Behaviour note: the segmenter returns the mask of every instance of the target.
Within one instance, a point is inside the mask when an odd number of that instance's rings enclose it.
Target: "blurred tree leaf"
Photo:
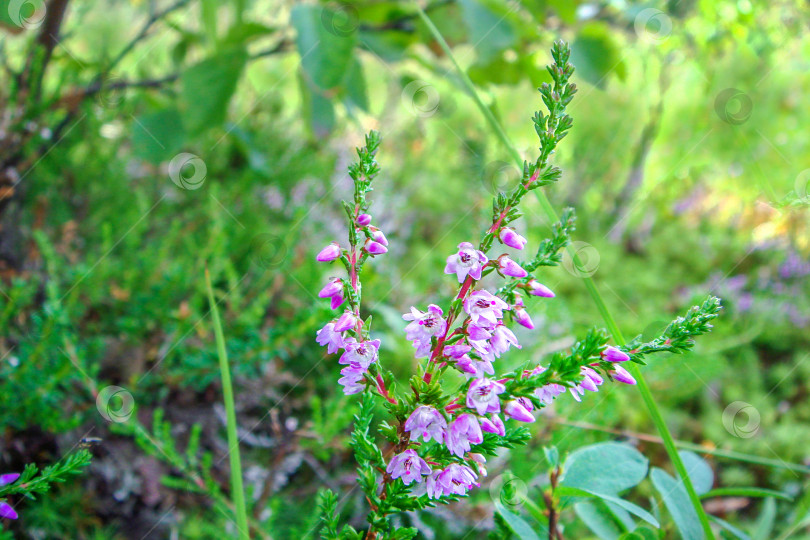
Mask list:
[[[521,540],[540,540],[539,536],[525,520],[516,514],[505,508],[503,504],[497,501],[496,501],[494,506],[496,511],[504,520],[511,531]],[[542,533],[547,534],[544,527]]]
[[[704,536],[701,524],[695,510],[690,501],[686,490],[681,482],[676,480],[660,468],[653,468],[650,477],[655,488],[659,493],[677,528],[684,540],[703,540]]]
[[[320,90],[316,88],[299,71],[299,86],[302,98],[302,113],[314,136],[319,138],[328,135],[334,127],[335,123],[335,113],[333,105],[331,101],[320,94]]]
[[[181,101],[184,125],[189,133],[194,135],[224,122],[228,104],[234,92],[247,59],[246,52],[242,49],[232,49],[225,52],[219,53],[193,66],[184,72],[181,77]]]
[[[714,474],[709,464],[694,452],[684,450],[679,452],[681,458],[696,491],[698,495],[702,495],[710,491],[714,482]]]
[[[476,51],[480,62],[489,62],[505,49],[513,45],[515,41],[515,34],[510,23],[505,14],[500,15],[495,13],[477,0],[461,0],[462,15],[469,34],[469,41]]]
[[[402,60],[408,47],[417,41],[416,37],[413,33],[398,31],[373,32],[360,30],[359,35],[359,41],[363,48],[370,51],[385,62],[396,62]]]
[[[368,111],[369,105],[366,84],[364,74],[362,69],[362,65],[357,58],[353,58],[347,70],[344,82],[346,97],[355,105],[365,111]]]
[[[594,534],[601,540],[614,540],[620,536],[621,532],[609,512],[600,501],[585,501],[574,504],[574,509],[577,515]]]
[[[329,9],[316,6],[299,4],[292,9],[291,22],[297,32],[296,42],[304,72],[315,85],[324,90],[330,89],[340,84],[343,79],[351,61],[356,40],[357,32],[352,28],[345,29],[331,24],[337,14]]]
[[[620,48],[611,33],[611,29],[607,24],[600,22],[590,22],[581,28],[572,46],[572,63],[576,66],[577,74],[591,84],[601,88],[605,87],[609,75],[614,72],[620,80],[624,80],[626,73],[626,67],[621,56]]]
[[[133,125],[132,141],[133,153],[139,157],[153,163],[158,163],[173,156],[184,144],[186,136],[183,126],[182,118],[178,108],[170,107],[137,117]]]
[[[628,445],[610,442],[592,445],[581,448],[569,455],[565,462],[564,475],[560,485],[602,493],[616,494],[635,486],[647,476],[648,461],[641,453]]]

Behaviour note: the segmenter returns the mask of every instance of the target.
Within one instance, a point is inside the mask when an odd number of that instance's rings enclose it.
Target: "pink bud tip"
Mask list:
[[[367,240],[364,247],[366,251],[372,255],[378,255],[386,253],[389,250],[382,244],[372,240]]]
[[[508,401],[504,407],[504,413],[509,417],[518,421],[530,423],[535,421],[534,416],[522,405],[516,401]]]
[[[330,262],[336,260],[340,256],[341,252],[340,246],[337,243],[333,242],[321,250],[315,259],[319,262]]]
[[[608,346],[602,354],[605,359],[610,362],[622,362],[630,360],[630,356],[624,352],[617,348],[612,346]]]
[[[344,302],[345,300],[341,290],[341,292],[340,293],[335,295],[331,297],[331,309],[336,309],[341,306]]]
[[[362,226],[366,226],[370,224],[372,220],[372,216],[369,214],[365,214],[365,213],[358,216],[356,221],[358,225]]]
[[[343,290],[343,283],[340,279],[331,281],[326,286],[322,288],[318,294],[319,298],[330,298],[336,295],[341,293]]]
[[[530,294],[536,296],[551,298],[556,297],[552,290],[540,283],[535,280],[531,280],[528,284]]]
[[[527,242],[526,238],[522,236],[509,227],[505,227],[500,230],[499,238],[504,244],[516,249],[520,250],[524,248]]]
[[[372,239],[378,243],[384,246],[388,246],[388,242],[383,232],[375,227],[370,227]]]
[[[334,331],[337,332],[343,332],[353,327],[356,323],[356,319],[353,313],[347,311],[335,322]]]
[[[614,379],[618,381],[626,384],[633,385],[637,384],[635,378],[625,369],[619,365],[615,365],[614,370],[610,373]]]

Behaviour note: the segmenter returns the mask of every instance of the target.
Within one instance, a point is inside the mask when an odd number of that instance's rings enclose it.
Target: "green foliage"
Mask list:
[[[89,451],[85,449],[80,449],[63,457],[60,461],[40,469],[37,465],[30,463],[26,465],[19,478],[14,482],[0,487],[0,497],[6,497],[19,494],[31,499],[36,499],[35,494],[42,494],[48,492],[54,483],[65,483],[69,478],[84,473],[83,469],[89,465],[92,457]]]

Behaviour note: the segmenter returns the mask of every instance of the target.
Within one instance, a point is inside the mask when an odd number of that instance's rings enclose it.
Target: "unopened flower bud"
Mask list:
[[[522,278],[528,276],[528,272],[524,269],[521,266],[506,255],[503,255],[497,259],[499,269],[504,275],[518,278]]]
[[[388,242],[385,236],[382,231],[381,231],[375,227],[368,227],[371,232],[371,239],[384,246],[388,246]]]
[[[635,385],[636,381],[632,375],[625,369],[619,365],[615,365],[613,371],[609,373],[614,379],[620,382],[631,385]]]
[[[624,352],[617,348],[613,346],[609,346],[601,353],[604,359],[610,362],[622,362],[630,360],[630,356]]]
[[[363,213],[365,214],[360,214],[357,218],[356,223],[361,226],[366,226],[370,224],[372,220],[372,215],[368,214]]]
[[[555,295],[549,288],[544,285],[533,279],[527,283],[527,286],[531,295],[549,298],[553,298]]]
[[[378,255],[386,253],[388,250],[384,245],[373,240],[367,239],[365,243],[364,248],[369,254],[374,255]]]
[[[353,313],[349,311],[347,311],[335,322],[334,331],[339,332],[343,332],[355,326],[357,319]]]
[[[535,421],[534,416],[522,405],[517,401],[513,400],[506,403],[503,408],[504,413],[508,417],[523,422],[531,423]]]
[[[335,242],[333,242],[327,246],[320,251],[316,258],[317,262],[328,262],[333,261],[339,257],[340,257],[341,251],[340,246]]]
[[[332,297],[337,294],[342,292],[343,288],[343,284],[340,279],[336,279],[329,282],[326,286],[322,288],[318,294],[319,298],[328,298]]]
[[[508,227],[503,227],[500,232],[499,237],[502,243],[516,249],[520,250],[524,248],[527,242],[527,239]]]

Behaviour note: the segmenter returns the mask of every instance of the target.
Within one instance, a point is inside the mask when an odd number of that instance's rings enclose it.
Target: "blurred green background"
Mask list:
[[[8,538],[219,538],[232,529],[227,491],[228,470],[217,361],[203,278],[206,265],[216,281],[234,373],[246,483],[256,532],[273,539],[313,536],[315,492],[324,485],[339,493],[343,518],[362,527],[364,502],[355,486],[347,434],[357,400],[340,392],[337,361],[314,343],[315,332],[332,315],[315,294],[335,270],[313,262],[320,247],[345,235],[340,199],[352,196],[346,168],[369,128],[383,133],[372,213],[390,241],[390,252],[367,267],[363,295],[382,344],[382,360],[404,379],[415,365],[400,315],[412,305],[447,302],[455,283],[442,274],[444,260],[459,242],[475,238],[490,217],[490,198],[519,175],[436,42],[408,2],[299,3],[284,1],[33,0],[0,8],[0,288],[0,472],[16,471],[26,462],[51,463],[87,437],[102,437],[87,475],[19,508],[21,520],[6,524]],[[721,297],[726,307],[713,332],[688,356],[657,357],[644,370],[675,437],[704,447],[759,456],[773,465],[708,455],[719,486],[758,485],[804,497],[808,476],[785,468],[785,463],[810,465],[808,223],[810,144],[808,5],[803,1],[677,1],[671,2],[435,0],[423,4],[488,105],[527,160],[534,159],[537,143],[531,124],[553,39],[571,42],[579,92],[569,109],[575,125],[553,159],[564,176],[546,191],[556,207],[575,206],[579,220],[574,239],[625,335],[653,336],[673,317],[710,293]],[[490,462],[490,478],[511,470],[539,498],[544,445],[554,444],[564,452],[598,440],[629,440],[659,467],[669,464],[636,390],[610,387],[578,404],[562,397],[533,427],[533,443]],[[531,309],[538,330],[520,333],[523,351],[504,358],[504,369],[562,348],[602,321],[576,273],[561,266],[544,277],[558,296]],[[481,538],[492,525],[492,497],[483,488],[463,503],[402,518],[420,527],[424,538]],[[712,512],[749,529],[761,526],[762,502],[739,497]],[[126,389],[136,406],[125,418],[105,419],[95,399],[110,384]],[[535,199],[528,196],[519,229],[536,246],[550,231]],[[776,538],[810,503],[779,503],[762,538]],[[565,520],[571,538],[591,537],[572,512]]]

